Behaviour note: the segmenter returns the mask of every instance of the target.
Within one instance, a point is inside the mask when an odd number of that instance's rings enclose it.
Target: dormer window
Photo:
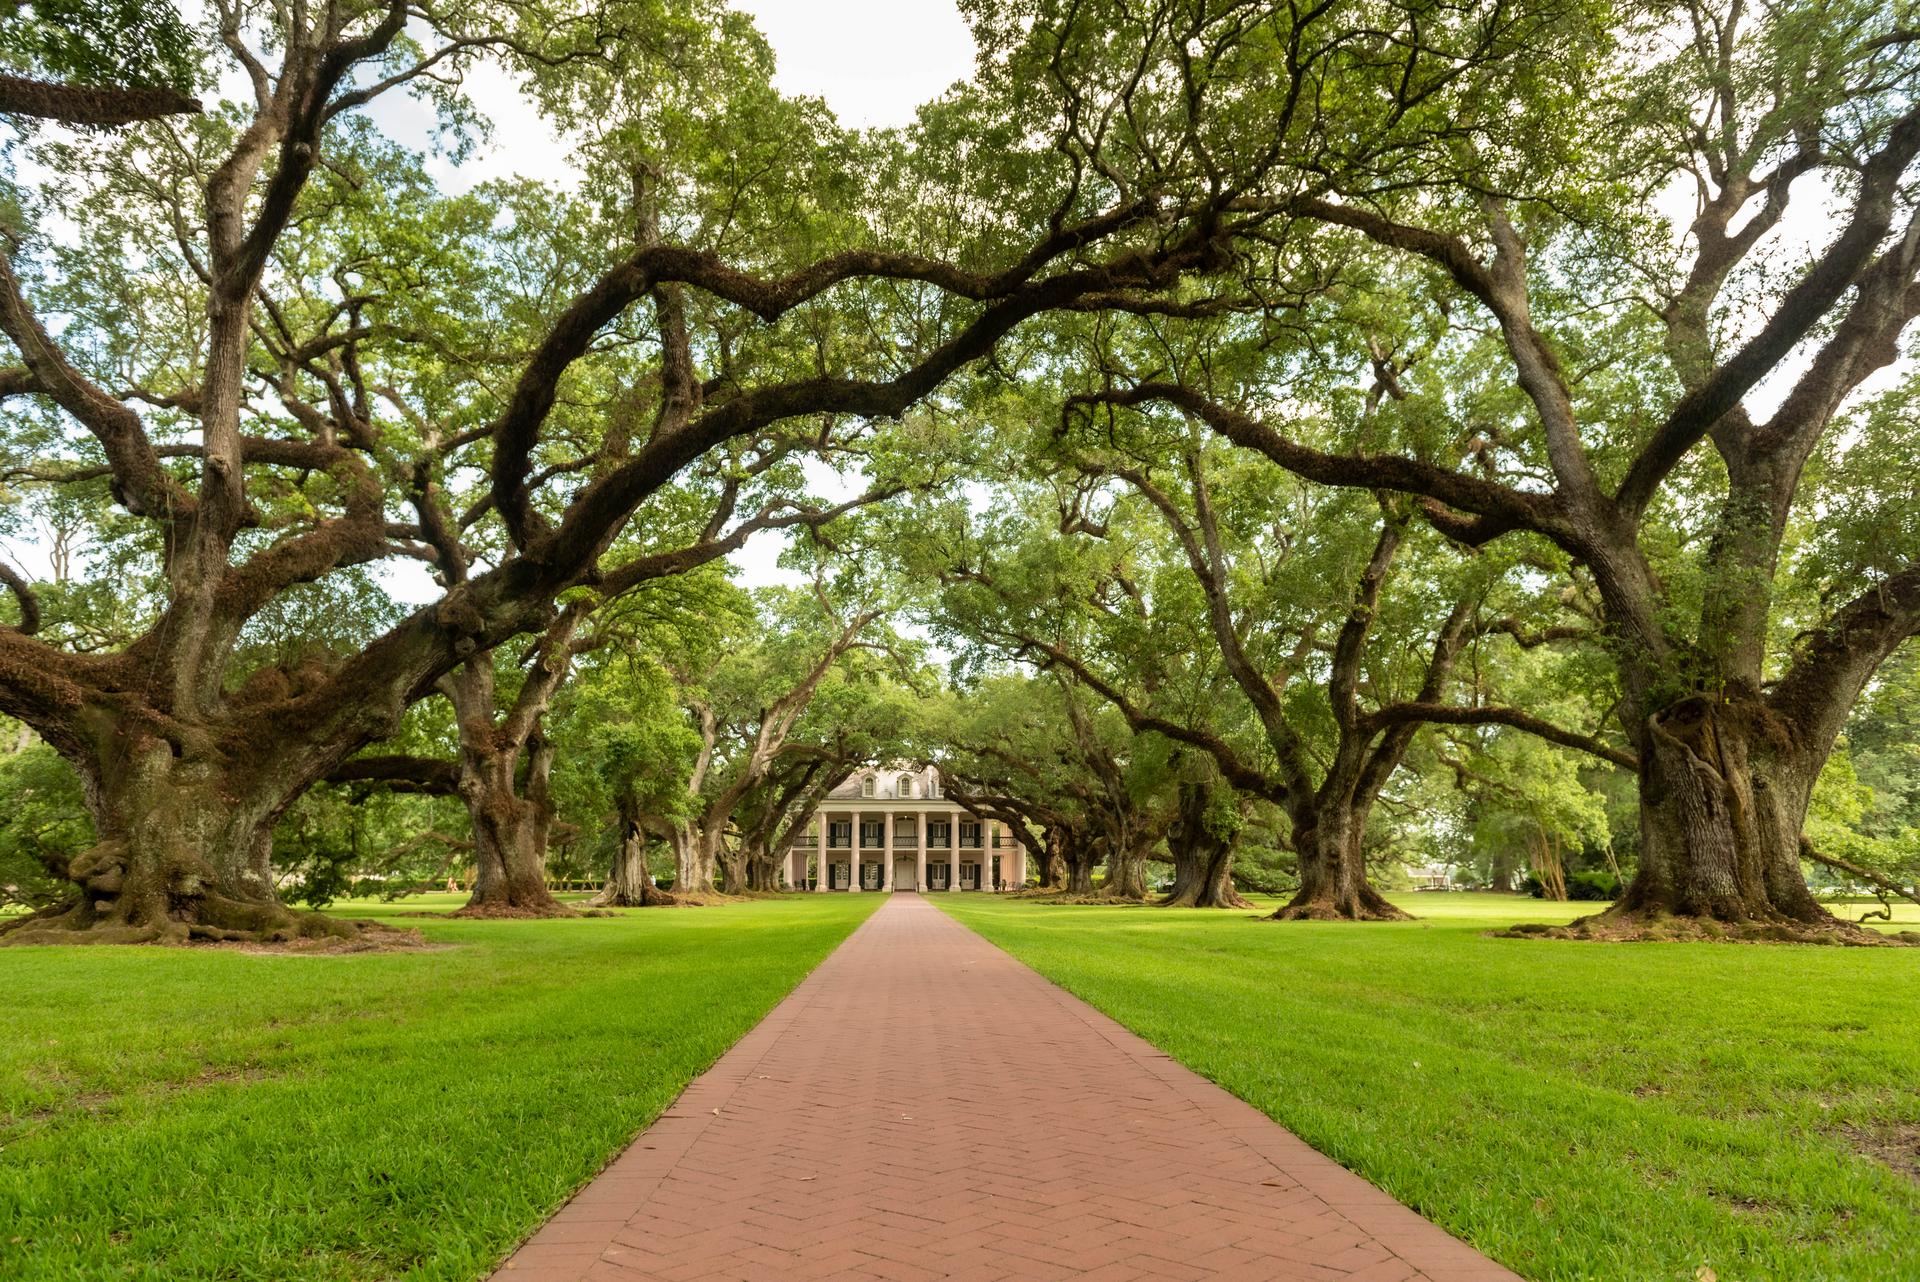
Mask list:
[[[873,776],[868,776],[863,779],[861,787],[861,796],[870,798],[876,796],[876,782]]]
[[[911,775],[902,774],[898,779],[896,796],[903,798],[910,798],[914,796],[914,784]]]

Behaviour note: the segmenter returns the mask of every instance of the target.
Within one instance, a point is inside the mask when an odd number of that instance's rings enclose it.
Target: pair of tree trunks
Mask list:
[[[1235,839],[1216,830],[1213,811],[1216,787],[1208,780],[1183,780],[1180,787],[1178,811],[1168,833],[1168,845],[1174,868],[1173,884],[1161,904],[1168,907],[1215,908],[1253,908],[1253,904],[1238,893],[1232,879]]]
[[[620,839],[615,851],[607,880],[601,892],[593,902],[596,906],[636,908],[666,906],[676,902],[671,894],[659,889],[650,871],[648,860],[649,837],[639,814],[628,804],[624,804],[620,816]]]

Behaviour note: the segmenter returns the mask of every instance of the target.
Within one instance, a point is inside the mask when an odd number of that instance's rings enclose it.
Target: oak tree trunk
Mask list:
[[[526,796],[522,794],[515,777],[520,754],[518,743],[498,745],[491,720],[492,696],[490,674],[483,702],[477,709],[462,708],[459,789],[472,823],[476,878],[470,900],[454,915],[466,917],[564,917],[576,914],[553,897],[546,883],[546,840],[551,824],[550,804],[545,796],[545,774],[550,758],[543,741],[533,745]]]
[[[1367,874],[1362,839],[1365,819],[1348,811],[1321,812],[1315,826],[1295,832],[1294,845],[1299,861],[1300,887],[1291,901],[1273,913],[1271,920],[1357,921],[1410,920],[1410,916],[1392,904],[1372,885]]]
[[[648,866],[646,833],[636,816],[623,815],[621,821],[621,838],[614,852],[606,884],[593,902],[596,906],[649,907],[671,905],[674,897],[657,888]]]
[[[1239,894],[1232,881],[1233,843],[1209,834],[1200,839],[1177,842],[1173,849],[1175,875],[1173,885],[1168,895],[1160,901],[1160,906],[1207,908],[1251,908],[1254,904]]]
[[[1641,756],[1640,787],[1641,850],[1636,876],[1616,906],[1589,922],[1607,927],[1671,916],[1737,926],[1780,926],[1821,930],[1843,926],[1812,897],[1801,869],[1800,836],[1811,792],[1823,761],[1794,746],[1759,703],[1713,702],[1699,695],[1676,703],[1648,719]]]
[[[674,856],[676,869],[673,893],[676,897],[700,899],[712,895],[717,868],[716,839],[691,821],[677,824],[669,834],[669,844]]]
[[[1216,793],[1209,781],[1190,781],[1182,784],[1178,813],[1168,832],[1168,844],[1174,867],[1174,883],[1168,895],[1160,903],[1162,907],[1251,908],[1252,904],[1238,893],[1231,878],[1235,840],[1216,831],[1209,820]]]
[[[306,783],[276,774],[269,763],[237,765],[216,757],[179,757],[167,741],[131,731],[123,758],[83,774],[99,840],[73,860],[68,871],[77,889],[77,898],[0,927],[4,942],[161,942],[248,940],[284,941],[296,938],[349,937],[359,932],[355,924],[285,907],[276,896],[270,865],[272,825]]]
[[[718,856],[722,893],[731,896],[744,895],[748,889],[748,855],[744,849],[722,850]]]
[[[1075,840],[1062,843],[1059,856],[1064,864],[1063,886],[1066,893],[1073,896],[1090,896],[1094,894],[1093,874],[1098,861],[1096,853],[1083,842]]]
[[[1147,853],[1143,846],[1133,841],[1113,844],[1106,866],[1106,879],[1101,892],[1105,897],[1140,902],[1147,898],[1147,887],[1145,871]]]

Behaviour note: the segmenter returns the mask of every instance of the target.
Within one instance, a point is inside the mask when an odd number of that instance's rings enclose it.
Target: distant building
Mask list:
[[[1444,891],[1455,889],[1453,866],[1441,863],[1429,863],[1409,870],[1412,887],[1416,890]]]
[[[975,815],[945,798],[937,770],[894,766],[866,768],[851,775],[827,794],[807,832],[798,834],[783,864],[783,883],[790,887],[810,887],[816,891],[993,891],[1019,888],[1026,881],[1027,851],[1002,824]]]

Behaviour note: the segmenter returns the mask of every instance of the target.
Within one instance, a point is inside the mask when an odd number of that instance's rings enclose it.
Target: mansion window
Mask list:
[[[851,821],[829,821],[829,847],[847,847],[851,845]]]
[[[981,826],[979,822],[963,820],[960,823],[960,843],[961,847],[979,848],[981,844]]]
[[[950,847],[951,833],[951,826],[950,821],[929,818],[927,822],[927,843],[929,847]]]
[[[863,779],[861,787],[861,795],[864,797],[874,797],[876,794],[876,781],[871,775]]]
[[[883,843],[884,825],[883,821],[862,821],[861,828],[861,843],[863,847],[878,847]]]
[[[914,785],[911,775],[901,775],[897,782],[896,796],[903,798],[910,798],[914,796]]]

